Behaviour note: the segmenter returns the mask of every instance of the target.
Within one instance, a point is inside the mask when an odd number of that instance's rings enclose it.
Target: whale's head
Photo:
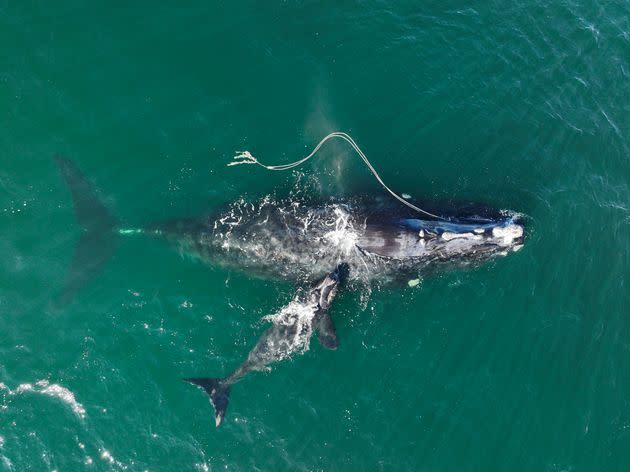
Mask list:
[[[435,263],[451,263],[455,265],[466,265],[518,251],[523,247],[525,235],[523,219],[518,213],[503,212],[491,217],[450,217],[442,219],[396,218],[368,222],[366,229],[356,245],[363,251],[393,260],[417,262],[423,266]]]
[[[451,218],[443,221],[437,220],[429,221],[414,219],[401,220],[401,225],[406,229],[405,233],[408,239],[411,232],[415,233],[415,241],[408,241],[407,250],[415,255],[434,257],[441,260],[460,259],[464,262],[468,260],[480,260],[489,258],[493,256],[503,256],[519,250],[524,246],[525,231],[522,216],[512,213],[507,213],[496,219],[470,218]]]

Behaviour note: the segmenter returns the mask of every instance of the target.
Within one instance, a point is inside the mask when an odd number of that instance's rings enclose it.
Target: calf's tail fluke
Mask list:
[[[76,249],[72,263],[65,280],[63,288],[56,300],[56,306],[62,306],[71,301],[77,291],[93,278],[113,253],[117,240],[114,230],[118,226],[118,221],[102,203],[95,190],[80,170],[72,161],[61,156],[54,156],[62,177],[70,191],[76,217],[83,230]]]
[[[217,428],[220,425],[227,408],[229,400],[230,386],[221,378],[186,378],[185,381],[201,387],[206,391],[215,410],[215,422]]]

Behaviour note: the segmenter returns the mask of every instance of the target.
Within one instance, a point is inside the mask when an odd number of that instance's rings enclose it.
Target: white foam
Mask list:
[[[272,315],[267,315],[263,319],[268,320],[277,325],[283,325],[295,327],[295,332],[294,336],[283,341],[283,345],[278,347],[278,351],[283,353],[281,359],[287,358],[296,352],[306,352],[309,348],[310,341],[313,331],[313,319],[316,313],[317,308],[317,304],[310,304],[294,299],[277,313]]]
[[[0,459],[1,461],[0,463],[4,464],[5,468],[9,471],[13,470],[13,465],[10,459],[2,455],[0,455]]]
[[[349,214],[341,209],[337,205],[334,209],[336,219],[330,226],[334,225],[335,229],[324,234],[323,237],[345,254],[349,254],[356,247],[358,236],[352,225]]]
[[[124,464],[119,461],[116,460],[109,451],[105,449],[101,449],[101,453],[100,458],[105,461],[106,461],[110,464],[114,465],[114,464],[118,467],[124,470],[128,469],[127,468]]]
[[[29,383],[23,383],[25,384],[21,384],[16,388],[14,393],[10,391],[9,393],[12,394],[18,394],[22,393],[26,391],[33,391],[34,389],[33,385]]]
[[[73,412],[81,418],[85,418],[86,412],[84,408],[80,403],[76,401],[74,394],[68,389],[57,384],[50,385],[46,380],[37,382],[37,385],[43,387],[41,393],[57,398],[61,400],[72,408]]]
[[[104,450],[102,450],[101,455],[101,459],[106,460],[111,463],[113,464],[114,463],[114,459],[109,452],[110,451]]]
[[[119,229],[118,232],[121,235],[140,234],[142,234],[144,231],[141,229],[129,228],[125,228],[123,229]]]
[[[38,380],[35,384],[27,383],[23,383],[19,385],[13,390],[7,387],[4,383],[0,383],[0,390],[6,390],[10,396],[17,395],[27,392],[31,392],[43,394],[60,400],[69,406],[70,406],[73,412],[82,419],[86,417],[86,412],[83,406],[76,399],[73,393],[69,389],[57,384],[51,384],[46,380]]]

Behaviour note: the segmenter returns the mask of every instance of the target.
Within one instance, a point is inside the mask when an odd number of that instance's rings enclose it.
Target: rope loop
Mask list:
[[[347,142],[361,158],[382,187],[390,193],[397,200],[415,211],[440,220],[446,220],[445,218],[426,211],[410,203],[393,191],[386,185],[357,144],[347,133],[341,132],[333,132],[324,137],[311,152],[309,155],[297,161],[288,164],[280,165],[265,165],[260,162],[248,151],[237,151],[237,155],[234,156],[234,161],[227,164],[227,166],[231,166],[243,164],[254,164],[273,171],[284,171],[301,165],[315,155],[326,141],[335,138],[339,138]]]

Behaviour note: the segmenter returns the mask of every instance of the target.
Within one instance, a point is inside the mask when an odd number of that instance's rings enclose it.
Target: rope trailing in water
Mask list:
[[[444,218],[424,210],[410,203],[390,189],[383,181],[362,151],[351,137],[347,134],[343,132],[334,132],[329,134],[320,141],[310,154],[303,158],[292,163],[281,165],[265,165],[260,162],[248,151],[237,151],[238,155],[234,156],[234,161],[227,164],[229,166],[244,164],[256,164],[268,170],[277,171],[284,171],[301,165],[315,155],[326,141],[333,138],[340,138],[349,143],[354,150],[361,158],[374,176],[384,189],[388,191],[393,197],[408,207],[418,212],[440,220],[446,220]]]

